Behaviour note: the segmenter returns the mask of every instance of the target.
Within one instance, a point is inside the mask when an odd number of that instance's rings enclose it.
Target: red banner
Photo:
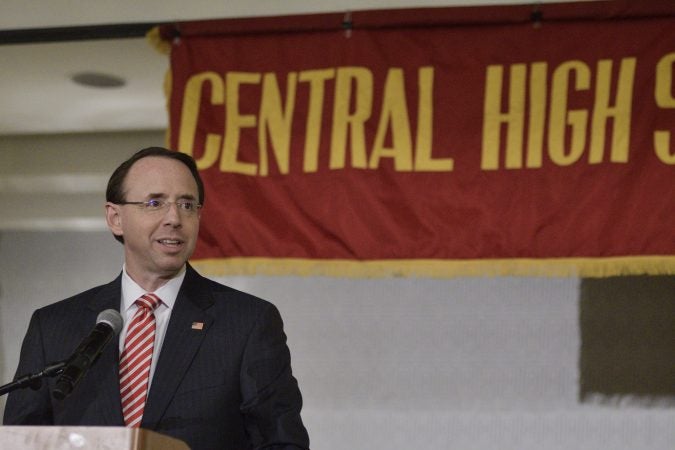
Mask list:
[[[196,258],[225,266],[253,261],[259,271],[307,273],[308,261],[315,273],[332,273],[319,265],[341,262],[377,263],[384,271],[363,264],[332,271],[339,274],[416,273],[444,276],[460,273],[576,273],[589,276],[623,273],[675,273],[675,6],[669,1],[646,1],[637,6],[625,1],[551,5],[400,10],[187,23],[162,29],[164,36],[177,31],[171,49],[170,146],[195,157],[206,184],[206,200]]]

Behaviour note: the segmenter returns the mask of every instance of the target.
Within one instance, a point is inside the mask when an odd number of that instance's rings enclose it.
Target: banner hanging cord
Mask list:
[[[345,37],[350,39],[351,35],[353,26],[352,16],[351,11],[347,11],[344,16],[343,23],[342,21],[342,26],[345,31]]]
[[[540,28],[542,24],[543,17],[543,13],[541,9],[541,1],[538,1],[534,3],[532,12],[530,17],[534,28]]]

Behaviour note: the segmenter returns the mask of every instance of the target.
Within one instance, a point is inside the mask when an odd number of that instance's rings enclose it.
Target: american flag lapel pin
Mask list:
[[[204,326],[204,323],[202,322],[193,322],[191,326],[192,329],[195,330],[203,330]]]

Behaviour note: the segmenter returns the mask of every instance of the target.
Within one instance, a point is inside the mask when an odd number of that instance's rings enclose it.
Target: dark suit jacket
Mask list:
[[[189,266],[172,313],[148,397],[141,427],[183,439],[193,450],[209,449],[236,450],[255,448],[288,449],[309,448],[308,437],[300,417],[302,402],[300,391],[291,371],[290,356],[279,312],[272,304],[202,277]],[[119,349],[115,338],[105,349],[99,359],[65,400],[57,401],[50,395],[56,380],[51,378],[37,391],[26,389],[15,391],[8,396],[4,418],[4,424],[31,424],[123,426],[118,376]],[[33,314],[22,348],[17,375],[38,372],[49,363],[65,360],[92,329],[100,312],[106,309],[120,310],[121,276],[114,281],[38,310]],[[203,329],[192,329],[193,322],[204,323]]]

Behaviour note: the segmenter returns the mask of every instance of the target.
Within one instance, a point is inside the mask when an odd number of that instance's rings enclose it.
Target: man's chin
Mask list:
[[[181,271],[185,265],[187,258],[183,257],[175,257],[173,258],[165,258],[157,265],[160,273],[161,273],[166,277],[173,277]]]

